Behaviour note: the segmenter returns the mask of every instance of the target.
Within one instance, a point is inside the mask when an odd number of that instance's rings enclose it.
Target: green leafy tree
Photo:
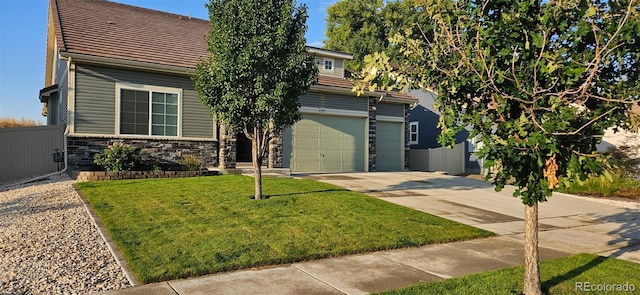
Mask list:
[[[414,35],[420,34],[420,29],[412,24],[424,22],[427,16],[423,11],[413,5],[414,0],[393,1],[373,0],[344,0],[331,5],[327,10],[327,24],[325,44],[324,48],[352,53],[354,56],[353,60],[344,62],[346,69],[353,72],[361,70],[365,56],[374,52],[380,52],[384,51],[393,58],[398,57],[399,53],[389,41],[390,37],[407,29],[411,30]]]
[[[200,61],[193,77],[196,89],[203,103],[208,106],[219,122],[223,123],[227,128],[240,131],[252,141],[252,158],[255,175],[255,199],[262,199],[261,165],[267,153],[270,140],[300,119],[298,108],[298,97],[304,94],[316,80],[317,70],[313,57],[306,53],[305,40],[307,12],[306,5],[296,7],[294,0],[211,0],[207,6],[211,23],[211,29],[208,39],[209,56]]]
[[[546,201],[558,185],[583,180],[590,176],[612,179],[604,159],[594,151],[606,128],[637,129],[637,117],[628,110],[639,100],[640,49],[640,3],[636,0],[603,1],[535,0],[522,1],[500,0],[487,1],[475,0],[423,0],[418,3],[432,18],[431,23],[419,24],[425,28],[424,38],[416,38],[411,34],[397,35],[389,41],[398,45],[403,57],[398,67],[391,67],[387,54],[377,53],[364,58],[367,66],[361,75],[358,90],[362,91],[369,82],[371,88],[413,87],[428,86],[438,90],[437,105],[442,115],[439,124],[443,131],[440,137],[441,143],[452,146],[454,134],[466,125],[473,128],[471,136],[480,135],[484,145],[480,154],[486,158],[487,179],[491,179],[499,191],[510,181],[517,187],[513,197],[520,197],[525,205],[525,267],[524,294],[541,294],[538,246],[538,203]]]

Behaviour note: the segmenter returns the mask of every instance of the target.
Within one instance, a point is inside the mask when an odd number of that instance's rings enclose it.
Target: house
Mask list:
[[[102,0],[50,0],[49,6],[45,76],[45,84],[40,94],[49,125],[66,125],[67,159],[71,170],[95,169],[92,159],[94,154],[117,142],[140,147],[145,161],[163,166],[176,165],[184,155],[198,156],[206,167],[235,168],[237,163],[250,161],[250,144],[246,138],[219,125],[198,97],[190,78],[200,58],[207,55],[206,37],[210,28],[209,21]],[[416,101],[410,95],[396,92],[370,92],[358,97],[351,91],[352,84],[345,76],[343,61],[353,58],[350,54],[311,47],[307,51],[314,55],[319,67],[318,82],[299,100],[302,119],[271,143],[268,167],[285,167],[297,172],[391,171],[408,169],[408,125],[409,107]]]
[[[640,158],[640,132],[634,132],[622,130],[617,130],[614,128],[608,128],[605,132],[602,139],[601,144],[596,145],[598,152],[607,152],[611,149],[623,147],[629,147],[630,149],[628,155],[633,158]],[[640,104],[634,104],[631,109],[631,112],[637,116],[640,116]]]
[[[437,127],[440,116],[440,114],[434,105],[437,94],[427,89],[419,89],[411,92],[412,96],[418,99],[417,103],[410,111],[409,134],[409,140],[410,148],[414,155],[411,170],[441,170],[449,172],[450,174],[471,173],[481,173],[480,165],[477,158],[474,154],[477,148],[474,138],[469,138],[469,130],[465,129],[456,134],[455,138],[455,142],[461,152],[457,149],[453,150],[443,148],[442,152],[448,156],[441,156],[440,160],[445,161],[452,158],[457,158],[453,165],[456,167],[450,167],[451,163],[445,163],[441,165],[434,165],[433,161],[421,161],[420,157],[426,157],[419,151],[425,151],[428,149],[441,149],[442,147],[438,140],[441,130]]]

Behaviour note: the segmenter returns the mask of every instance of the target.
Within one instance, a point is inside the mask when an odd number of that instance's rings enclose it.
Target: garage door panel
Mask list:
[[[339,149],[344,146],[349,146],[344,144],[344,141],[339,138],[321,138],[320,141],[320,145],[324,148],[322,149],[330,148],[334,148]]]
[[[295,172],[335,172],[364,171],[364,161],[365,147],[364,143],[365,133],[365,118],[338,116],[304,114],[303,119],[285,131],[283,140],[285,156],[284,162]]]
[[[300,134],[307,136],[311,136],[320,134],[320,126],[318,126],[308,125],[308,122],[307,124],[303,124],[299,126],[297,126],[298,129]]]
[[[402,159],[402,154],[403,142],[402,138],[403,130],[403,124],[398,122],[388,122],[378,121],[376,128],[376,170],[381,171],[395,171],[402,170],[403,166]]]

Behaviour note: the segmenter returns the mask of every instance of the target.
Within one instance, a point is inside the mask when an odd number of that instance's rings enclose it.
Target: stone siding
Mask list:
[[[368,126],[369,128],[368,133],[369,137],[368,144],[368,171],[371,172],[376,171],[376,126],[377,122],[376,115],[377,108],[376,106],[378,99],[371,97],[368,102],[369,108],[369,114],[368,119],[369,121]]]
[[[219,131],[220,129],[220,146],[219,169],[236,169],[236,140],[237,132],[229,130],[228,131],[225,125],[221,125]]]
[[[406,104],[405,103],[404,112],[404,166],[404,170],[407,171],[409,170],[410,160],[410,115],[411,109],[410,105]]]
[[[284,157],[283,146],[282,133],[280,135],[272,139],[269,144],[268,159],[268,168],[283,168]]]
[[[152,139],[138,139],[83,137],[74,137],[70,136],[68,139],[68,162],[70,170],[74,171],[101,170],[101,168],[93,163],[93,158],[95,154],[100,152],[116,143],[129,145],[141,149],[142,165],[146,168],[150,168],[156,166],[163,170],[180,170],[180,163],[184,155],[191,155],[200,159],[204,167],[217,167],[218,163],[218,142],[214,141],[198,141],[176,140]]]

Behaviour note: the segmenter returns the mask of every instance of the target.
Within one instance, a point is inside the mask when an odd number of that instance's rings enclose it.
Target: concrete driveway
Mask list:
[[[510,186],[497,193],[491,185],[479,180],[426,172],[378,172],[373,173],[318,174],[306,177],[361,192],[394,203],[494,232],[506,238],[520,242],[524,241],[524,206],[519,198],[513,198],[514,187]],[[612,202],[608,204],[587,198],[556,193],[546,202],[540,204],[539,212],[540,234],[540,247],[573,253],[587,252],[626,259],[640,263],[640,203],[622,202]]]

